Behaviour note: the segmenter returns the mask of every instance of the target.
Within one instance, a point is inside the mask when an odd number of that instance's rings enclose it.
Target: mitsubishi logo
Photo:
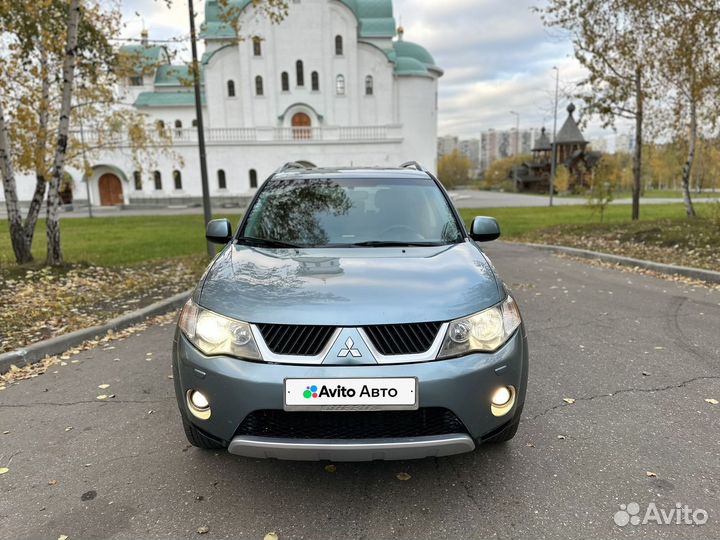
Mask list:
[[[349,354],[353,357],[357,358],[362,356],[361,352],[356,348],[354,348],[354,341],[349,336],[345,342],[345,348],[343,348],[339,351],[337,356],[340,358],[345,358]]]

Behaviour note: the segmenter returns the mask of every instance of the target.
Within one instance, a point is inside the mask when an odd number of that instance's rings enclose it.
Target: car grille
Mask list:
[[[257,324],[258,327],[267,346],[273,353],[282,355],[315,356],[321,352],[334,332],[336,327],[327,326],[284,325],[274,324]]]
[[[291,412],[280,410],[260,410],[250,413],[237,430],[236,435],[255,436],[275,438],[310,439],[361,439],[414,437],[458,433],[467,433],[465,426],[450,410],[443,408],[423,408],[413,411],[373,411]]]
[[[388,325],[366,326],[364,329],[376,349],[383,355],[394,355],[415,354],[427,351],[434,341],[441,326],[441,322],[397,324]]]

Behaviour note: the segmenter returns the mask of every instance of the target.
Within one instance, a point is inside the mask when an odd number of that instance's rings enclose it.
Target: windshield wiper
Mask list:
[[[423,247],[447,245],[443,242],[423,241],[394,241],[374,240],[372,241],[367,241],[347,244],[352,247]]]
[[[272,239],[260,238],[245,236],[237,238],[237,242],[239,243],[257,246],[260,247],[267,247],[290,248],[297,248],[304,247],[294,244],[290,243]]]

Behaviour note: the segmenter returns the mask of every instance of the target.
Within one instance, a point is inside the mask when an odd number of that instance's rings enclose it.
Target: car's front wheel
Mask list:
[[[183,426],[188,442],[192,445],[199,448],[207,450],[212,450],[225,449],[226,447],[223,443],[205,434],[191,423],[186,417],[184,413],[181,413]]]

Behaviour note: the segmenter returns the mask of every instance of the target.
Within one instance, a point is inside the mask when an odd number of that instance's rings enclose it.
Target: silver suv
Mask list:
[[[473,450],[479,443],[507,441],[516,434],[524,401],[528,369],[527,341],[519,310],[478,243],[499,238],[499,226],[493,218],[477,217],[468,232],[438,179],[414,162],[398,168],[307,169],[291,163],[272,175],[257,192],[235,235],[228,220],[214,220],[207,224],[207,239],[226,245],[210,265],[181,313],[174,341],[173,362],[175,389],[188,441],[201,448],[224,449],[241,456],[312,460],[351,460],[400,459],[450,455]]]

